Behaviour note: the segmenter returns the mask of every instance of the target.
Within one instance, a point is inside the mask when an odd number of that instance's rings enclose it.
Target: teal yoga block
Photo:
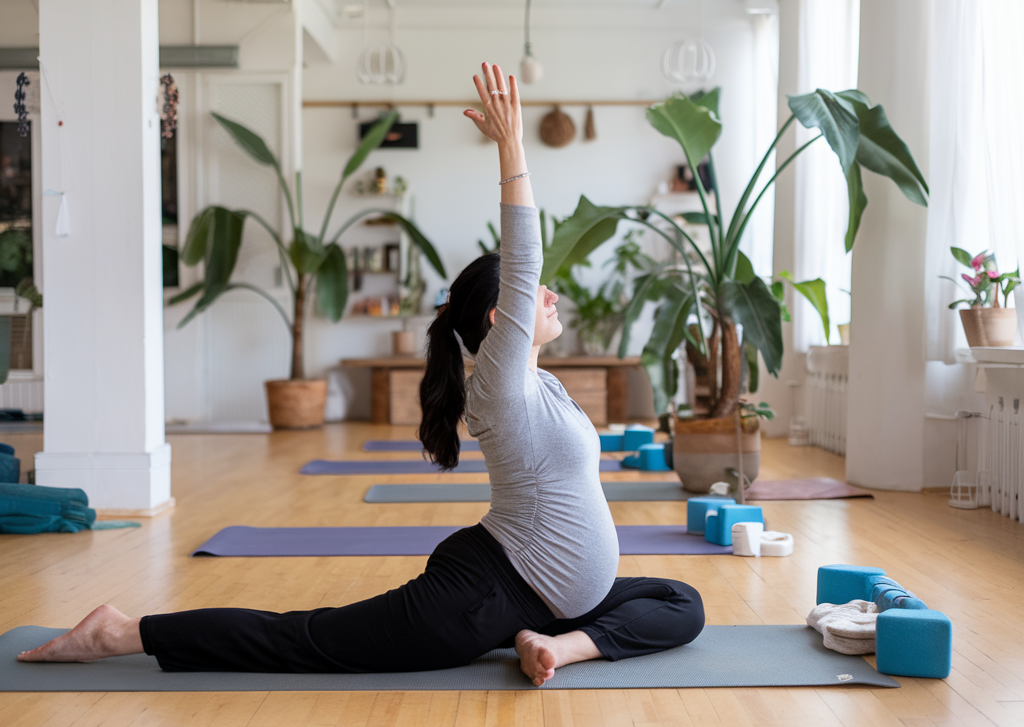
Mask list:
[[[647,471],[667,471],[671,469],[667,465],[665,455],[665,444],[643,444],[638,451],[639,469]]]
[[[899,676],[943,679],[949,676],[951,669],[952,643],[952,626],[948,616],[938,611],[903,608],[892,608],[878,615],[876,623],[876,650],[877,670],[882,673]]]
[[[892,579],[884,579],[885,571],[879,568],[838,564],[819,567],[817,579],[817,592],[816,603],[846,604],[853,600],[873,601],[873,591],[876,583]]]
[[[601,452],[617,452],[624,451],[624,435],[613,433],[603,433],[599,435],[601,446]]]
[[[732,535],[732,526],[737,523],[746,522],[758,522],[763,523],[763,512],[760,506],[728,504],[719,507],[716,512],[710,512],[706,515],[705,532],[705,539],[709,542],[724,546],[729,546],[733,544]]]
[[[687,532],[694,534],[704,534],[706,518],[709,511],[715,511],[724,504],[735,504],[735,499],[727,497],[695,497],[687,499]]]
[[[652,444],[654,439],[654,429],[647,427],[627,428],[623,435],[622,451],[627,451],[634,452],[640,450],[643,445],[648,444]]]

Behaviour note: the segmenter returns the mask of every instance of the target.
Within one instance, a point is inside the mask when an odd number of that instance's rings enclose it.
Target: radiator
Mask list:
[[[1020,505],[1024,488],[1024,444],[1022,440],[1021,413],[1021,400],[999,397],[997,402],[991,406],[987,417],[980,418],[978,432],[978,487],[977,498],[979,506],[990,506],[992,510],[1020,522],[1022,513]]]
[[[38,413],[44,411],[43,382],[42,378],[21,380],[13,379],[13,374],[11,379],[0,387],[0,409],[20,409],[29,413]]]
[[[807,425],[810,444],[841,455],[845,455],[848,375],[848,346],[815,346],[810,348],[807,357],[805,387],[805,407],[807,415]]]

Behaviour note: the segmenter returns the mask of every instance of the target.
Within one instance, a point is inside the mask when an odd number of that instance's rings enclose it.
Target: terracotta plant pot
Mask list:
[[[970,347],[999,347],[1012,346],[1017,329],[1016,309],[1010,308],[972,308],[959,311],[963,327]]]
[[[265,382],[268,404],[270,422],[274,429],[304,429],[320,427],[324,422],[324,415],[327,391],[327,380],[274,380]]]
[[[734,416],[714,419],[676,419],[673,443],[673,467],[686,491],[701,494],[709,492],[712,484],[721,481],[731,482],[735,479],[728,474],[728,470],[738,468],[738,449],[736,435],[736,425]],[[743,464],[743,473],[748,480],[753,481],[759,472],[761,448],[759,422],[757,417],[744,417],[741,435]]]
[[[392,333],[392,347],[394,355],[409,356],[416,354],[415,335],[415,331],[396,331]]]

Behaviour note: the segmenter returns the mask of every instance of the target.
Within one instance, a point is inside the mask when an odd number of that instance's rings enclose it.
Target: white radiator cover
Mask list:
[[[27,413],[40,413],[44,411],[44,392],[42,376],[19,376],[19,372],[13,371],[6,383],[0,386],[0,409],[20,409]]]
[[[805,402],[810,444],[841,455],[846,455],[846,427],[849,348],[845,346],[811,346],[806,357]]]

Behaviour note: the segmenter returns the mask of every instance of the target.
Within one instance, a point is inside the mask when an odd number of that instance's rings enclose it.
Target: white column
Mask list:
[[[42,215],[46,321],[44,337],[46,407],[44,452],[36,455],[36,480],[39,485],[83,488],[94,508],[148,514],[170,505],[170,448],[164,437],[160,179],[158,96],[158,0],[41,0],[39,4],[43,189],[65,193],[70,233],[59,237],[55,232],[61,198],[47,194]]]
[[[924,275],[926,209],[908,201],[890,179],[864,171],[864,185],[868,203],[852,255],[852,309],[847,422],[847,479],[854,484],[893,490],[921,490],[924,476],[923,450],[925,418]],[[929,0],[861,0],[861,45],[858,86],[875,103],[882,103],[893,128],[905,141],[927,180],[928,176],[929,126],[929,68],[931,9]]]

